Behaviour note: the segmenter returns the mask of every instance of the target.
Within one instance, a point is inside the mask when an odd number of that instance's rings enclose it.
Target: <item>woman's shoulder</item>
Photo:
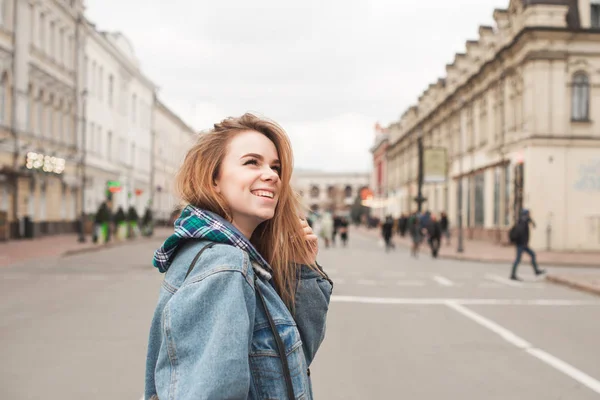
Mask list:
[[[247,278],[252,273],[252,269],[248,253],[234,246],[226,244],[203,240],[191,240],[187,243],[183,244],[177,252],[165,277],[172,284],[180,286],[184,280],[192,279],[197,280],[214,273],[228,271],[235,271],[240,272]],[[191,271],[190,268],[195,259],[197,259]]]

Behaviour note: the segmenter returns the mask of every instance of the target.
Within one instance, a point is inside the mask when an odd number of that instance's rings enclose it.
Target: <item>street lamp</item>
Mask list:
[[[82,106],[82,119],[81,152],[82,150],[81,159],[81,190],[80,188],[81,204],[80,227],[78,242],[83,243],[86,241],[85,236],[85,195],[86,173],[86,125],[87,127],[86,118],[86,107],[88,91],[85,89],[81,92]]]

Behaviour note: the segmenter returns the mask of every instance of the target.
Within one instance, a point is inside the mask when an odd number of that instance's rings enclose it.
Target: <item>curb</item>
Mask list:
[[[139,238],[133,241],[129,240],[109,243],[107,244],[98,245],[91,247],[84,247],[86,248],[68,250],[60,254],[59,257],[67,257],[87,253],[95,252],[108,249],[125,246],[131,244],[142,243],[153,240],[155,237],[145,237],[143,238]]]
[[[504,259],[471,258],[462,257],[458,255],[448,254],[439,254],[437,259],[445,259],[461,261],[483,263],[493,264],[497,264],[508,263],[512,265],[513,259],[508,260]],[[600,264],[571,263],[565,262],[552,262],[546,264],[556,267],[566,267],[589,268],[600,268]],[[368,237],[379,238],[379,236],[368,231],[362,230],[357,230],[358,234],[363,234]],[[406,248],[410,248],[410,245],[400,242],[401,243],[396,242],[396,244],[402,247]],[[523,265],[531,265],[526,263],[522,262]]]
[[[596,295],[600,296],[600,287],[589,284],[575,280],[570,279],[559,276],[553,275],[548,275],[545,279],[556,284],[557,284],[573,288],[578,290],[583,291]]]

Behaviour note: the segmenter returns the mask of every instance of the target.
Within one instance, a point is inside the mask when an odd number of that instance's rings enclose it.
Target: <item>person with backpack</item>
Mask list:
[[[441,223],[438,221],[436,216],[432,214],[430,217],[428,226],[426,228],[428,236],[428,243],[431,249],[431,253],[433,258],[437,258],[441,244],[442,234],[442,230]]]
[[[509,238],[516,248],[516,257],[514,261],[510,278],[511,280],[522,281],[517,275],[517,269],[523,253],[527,253],[531,258],[532,265],[536,276],[543,274],[547,271],[539,269],[536,260],[536,254],[529,246],[530,233],[529,226],[531,223],[535,229],[535,223],[530,216],[529,210],[523,209],[517,223],[513,226],[509,232]]]

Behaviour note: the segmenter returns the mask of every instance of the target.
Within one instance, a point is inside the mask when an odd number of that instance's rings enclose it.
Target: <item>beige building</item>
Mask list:
[[[41,0],[34,2],[0,0],[0,210],[7,220],[0,216],[0,225],[8,221],[8,228],[0,231],[11,234],[0,238],[31,236],[74,231],[79,207],[79,156],[75,126],[79,104],[77,66],[82,53],[80,44],[82,1],[61,1]]]
[[[478,40],[466,42],[466,53],[456,55],[452,63],[446,66],[447,75],[429,86],[416,104],[405,112],[399,121],[390,125],[387,185],[392,205],[403,212],[416,209],[418,161],[417,138],[422,137],[425,148],[438,147],[447,149],[447,176],[445,182],[424,184],[423,192],[427,199],[424,208],[436,212],[448,210],[451,226],[456,227],[461,213],[467,238],[480,238],[506,242],[506,233],[522,208],[530,209],[537,224],[530,241],[534,248],[550,248],[554,250],[600,250],[600,4],[594,0],[511,0],[507,10],[494,10],[495,27],[480,27]]]
[[[361,188],[369,186],[370,177],[370,173],[353,173],[295,170],[292,177],[292,185],[300,196],[303,204],[307,210],[311,210],[317,212],[330,211],[342,214],[349,213],[351,207]]]
[[[154,188],[153,201],[154,219],[163,222],[168,221],[172,212],[180,205],[180,199],[175,195],[174,178],[188,151],[198,138],[198,134],[163,103],[157,99],[154,104],[153,119],[154,154],[153,183]]]

